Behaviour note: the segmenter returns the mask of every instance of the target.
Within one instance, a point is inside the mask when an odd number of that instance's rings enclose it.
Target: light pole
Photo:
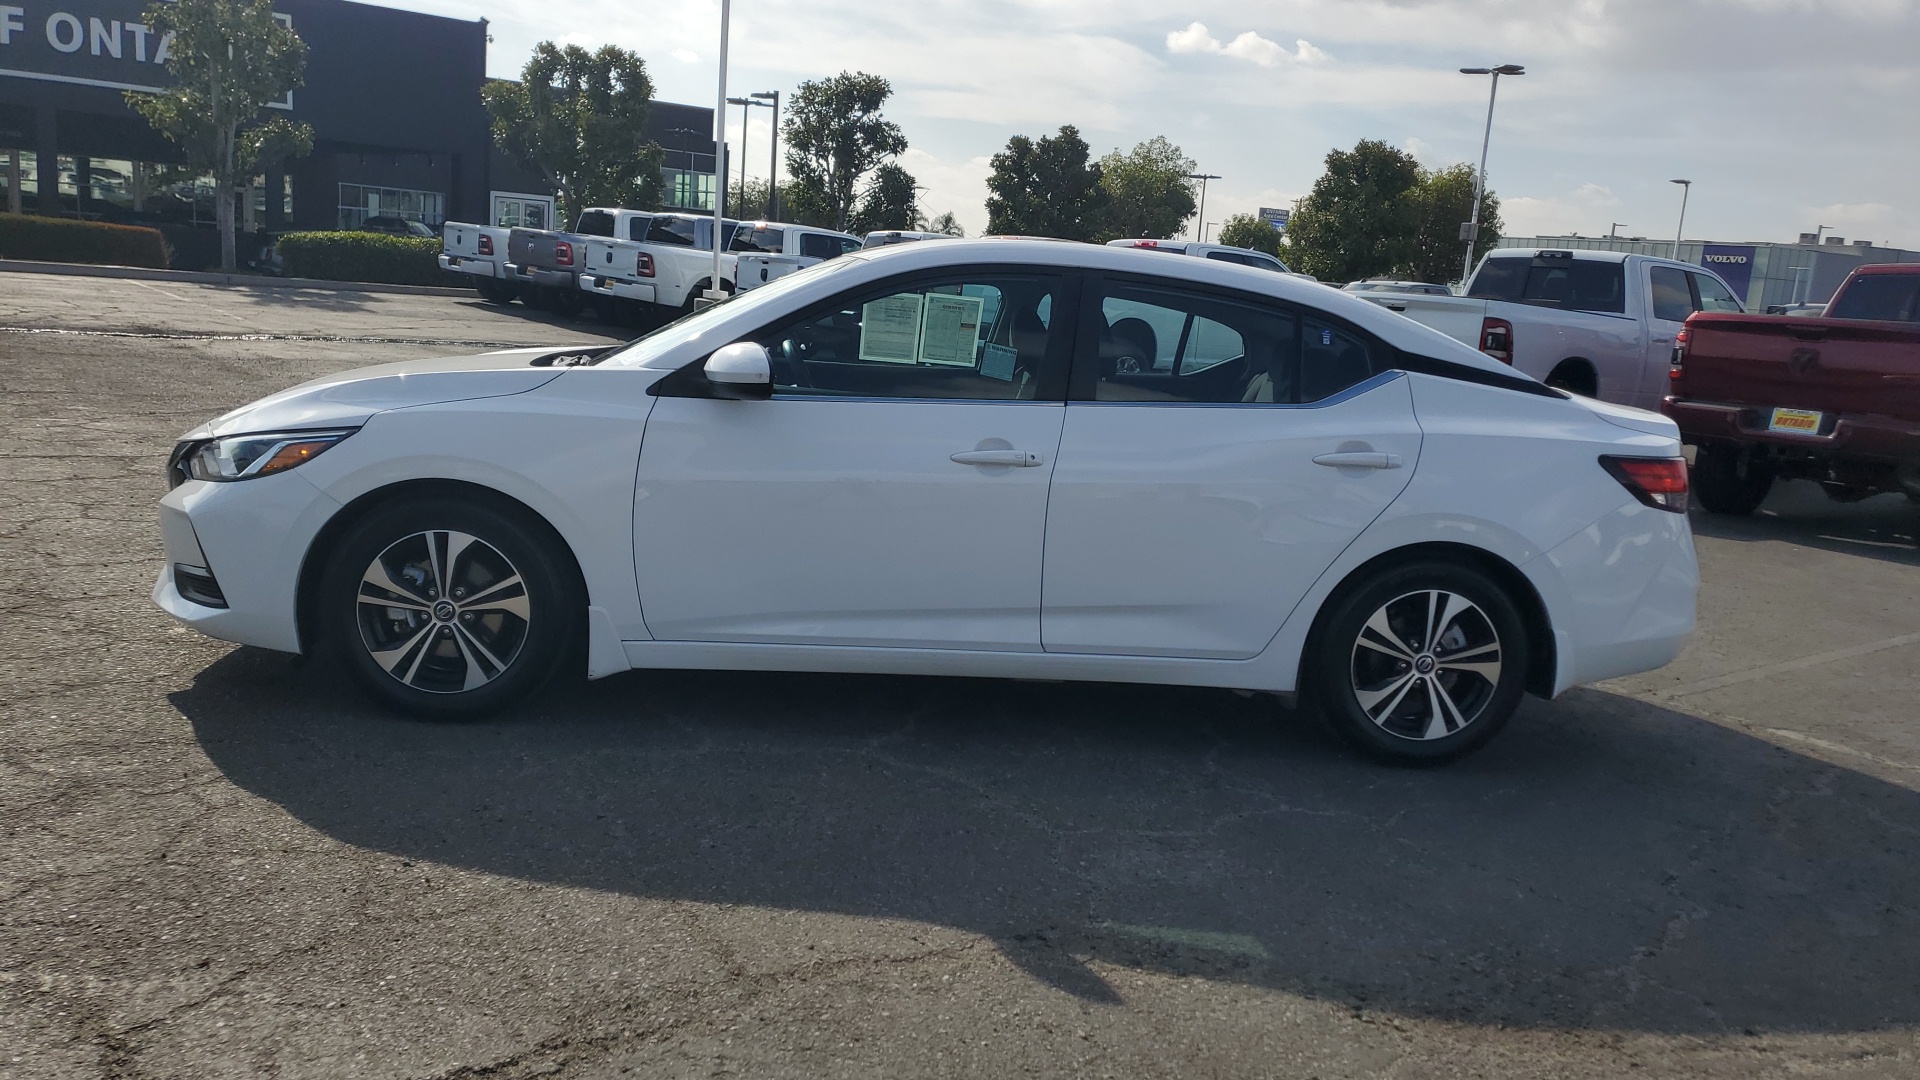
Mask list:
[[[768,200],[766,214],[769,220],[778,220],[777,208],[778,142],[779,132],[778,119],[780,91],[751,93],[750,97],[772,105],[772,127]]]
[[[1611,224],[1609,236],[1610,239],[1617,238],[1617,230],[1623,223],[1616,222]]]
[[[716,181],[714,202],[712,247],[713,265],[709,286],[703,297],[709,304],[723,301],[727,296],[721,289],[722,250],[724,245],[723,219],[726,181],[730,171],[726,161],[726,143],[724,137],[724,111],[728,100],[726,91],[731,0],[721,0],[721,11],[716,109],[714,115],[714,138],[716,153]]]
[[[1200,241],[1204,243],[1204,208],[1207,180],[1222,178],[1216,174],[1188,174],[1187,178],[1191,180],[1199,180],[1201,184],[1201,191],[1198,209],[1196,216],[1196,226]]]
[[[1672,179],[1671,183],[1681,185],[1683,189],[1683,198],[1680,210],[1679,222],[1676,229],[1676,236],[1670,257],[1677,261],[1681,240],[1688,197],[1690,193],[1691,179]]]
[[[1462,74],[1492,76],[1480,167],[1476,173],[1470,222],[1463,224],[1462,237],[1466,246],[1461,280],[1463,285],[1471,275],[1473,267],[1473,253],[1477,240],[1481,201],[1483,196],[1486,165],[1490,140],[1491,126],[1499,76],[1504,75],[1520,76],[1525,74],[1524,66],[1511,64],[1488,68],[1460,68]]]
[[[1821,237],[1825,229],[1832,227],[1818,224],[1815,235],[1814,244],[1816,247],[1820,245]]]
[[[755,100],[761,95],[753,95],[745,98],[733,97],[727,99],[728,103],[742,106],[742,139],[741,180],[742,188],[740,201],[742,205],[736,208],[736,212],[745,214],[744,206],[746,201],[745,188],[747,178],[746,169],[747,133],[749,106],[767,106],[772,103],[762,100]],[[767,217],[771,218],[770,211]]]

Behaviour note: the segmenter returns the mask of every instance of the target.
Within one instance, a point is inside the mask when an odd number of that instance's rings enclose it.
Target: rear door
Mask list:
[[[1082,308],[1073,386],[1048,508],[1041,641],[1048,652],[1248,659],[1262,650],[1323,570],[1405,489],[1421,445],[1407,378],[1389,368],[1387,349],[1347,323],[1314,310],[1160,279],[1091,278]]]

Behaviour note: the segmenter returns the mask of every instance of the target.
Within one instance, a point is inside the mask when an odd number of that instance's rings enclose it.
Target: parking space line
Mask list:
[[[1802,670],[1920,642],[1920,633],[1912,633],[1854,646],[1810,655],[1796,659],[1758,667],[1689,683],[1673,689],[1655,692],[1658,698],[1680,698],[1784,673]]]

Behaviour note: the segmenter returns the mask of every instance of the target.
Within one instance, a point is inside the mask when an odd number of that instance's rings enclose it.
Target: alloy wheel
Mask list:
[[[1501,681],[1502,649],[1498,632],[1484,610],[1462,594],[1441,590],[1424,590],[1404,594],[1380,606],[1363,625],[1351,650],[1351,687],[1362,712],[1380,729],[1399,738],[1424,742],[1448,737],[1471,725],[1486,709]]]
[[[429,693],[454,694],[484,686],[508,671],[528,639],[531,611],[529,596],[520,572],[498,548],[471,534],[448,529],[417,532],[390,543],[368,566],[359,580],[356,616],[362,644],[377,665],[405,686]]]

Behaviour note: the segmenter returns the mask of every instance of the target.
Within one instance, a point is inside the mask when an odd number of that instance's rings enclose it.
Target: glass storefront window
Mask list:
[[[662,200],[664,206],[675,209],[712,211],[714,205],[715,185],[715,175],[710,172],[700,172],[684,169],[667,168],[662,170],[663,189]]]
[[[445,222],[445,197],[444,193],[343,183],[339,185],[338,227],[343,230],[356,230],[370,217],[394,217],[422,222],[437,227]]]

